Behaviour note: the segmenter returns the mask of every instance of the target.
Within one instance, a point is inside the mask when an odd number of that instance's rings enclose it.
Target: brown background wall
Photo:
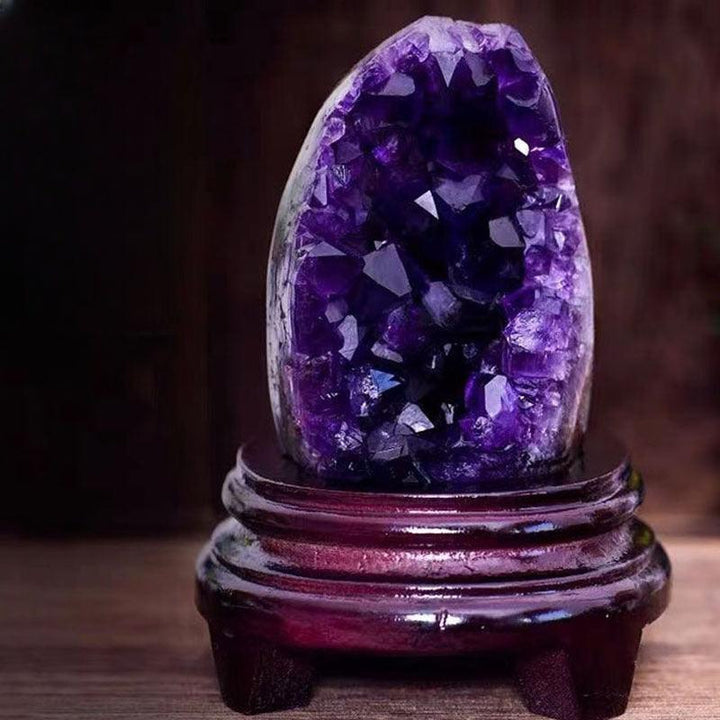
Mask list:
[[[284,0],[128,3],[95,3],[92,11],[74,11],[55,3],[18,0],[0,19],[0,146],[5,170],[1,235],[5,251],[2,316],[6,346],[2,388],[8,446],[2,459],[5,480],[18,499],[2,508],[2,524],[29,529],[150,531],[207,524],[220,481],[238,443],[268,426],[264,372],[264,268],[274,214],[284,182],[311,119],[332,86],[360,57],[388,35],[422,14],[442,14],[483,22],[512,22],[525,36],[551,78],[560,106],[593,255],[596,290],[597,338],[594,423],[608,424],[628,439],[649,483],[648,509],[656,513],[692,513],[712,523],[720,516],[720,282],[720,5],[690,0],[617,2],[514,0]]]

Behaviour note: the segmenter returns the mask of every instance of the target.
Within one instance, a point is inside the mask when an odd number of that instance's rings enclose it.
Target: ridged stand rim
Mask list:
[[[570,482],[508,492],[450,494],[374,493],[285,483],[263,471],[245,449],[224,484],[223,499],[231,517],[220,525],[198,561],[199,608],[209,618],[219,613],[227,618],[243,608],[297,645],[298,637],[310,647],[348,646],[369,649],[378,642],[361,629],[368,616],[392,621],[393,631],[424,618],[434,627],[447,626],[447,614],[466,630],[473,626],[500,631],[571,619],[593,611],[608,613],[637,611],[647,623],[659,615],[667,604],[670,568],[666,555],[649,528],[633,516],[642,499],[642,481],[619,446],[603,444],[604,462],[596,462],[589,473]],[[336,641],[316,626],[319,611],[343,618]]]

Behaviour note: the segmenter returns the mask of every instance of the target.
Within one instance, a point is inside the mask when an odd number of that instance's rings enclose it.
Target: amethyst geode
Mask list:
[[[442,484],[531,475],[567,461],[579,444],[586,421],[593,344],[591,268],[572,175],[550,85],[521,36],[507,25],[478,25],[429,16],[402,30],[361,61],[330,96],[315,120],[291,174],[278,212],[268,276],[268,354],[271,400],[282,447],[308,470],[330,477],[395,481],[417,479]]]

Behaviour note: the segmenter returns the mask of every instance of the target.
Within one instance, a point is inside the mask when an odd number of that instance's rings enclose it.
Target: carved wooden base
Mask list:
[[[398,657],[476,656],[500,653],[514,657],[517,682],[523,701],[532,712],[561,720],[593,720],[621,715],[627,705],[642,628],[663,612],[669,596],[669,562],[650,529],[633,517],[642,495],[641,481],[618,448],[590,443],[582,466],[542,487],[518,487],[508,492],[439,494],[362,492],[312,485],[294,475],[294,468],[266,451],[244,450],[226,483],[222,497],[232,517],[219,525],[198,561],[197,606],[208,621],[222,697],[231,708],[250,714],[301,706],[309,702],[316,662],[338,653]]]

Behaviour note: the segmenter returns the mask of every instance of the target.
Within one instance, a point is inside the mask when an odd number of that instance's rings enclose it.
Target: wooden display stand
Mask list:
[[[589,720],[616,716],[626,710],[642,628],[663,613],[669,598],[670,562],[648,527],[633,516],[642,499],[642,482],[619,446],[589,437],[582,462],[566,476],[504,492],[384,493],[332,488],[300,479],[296,468],[269,445],[244,448],[224,486],[223,501],[232,517],[219,525],[197,564],[197,604],[209,627],[222,697],[231,708],[249,714],[301,706],[309,702],[317,658],[335,653],[393,656],[476,656],[497,653],[513,656],[519,690],[529,711],[561,720]]]

